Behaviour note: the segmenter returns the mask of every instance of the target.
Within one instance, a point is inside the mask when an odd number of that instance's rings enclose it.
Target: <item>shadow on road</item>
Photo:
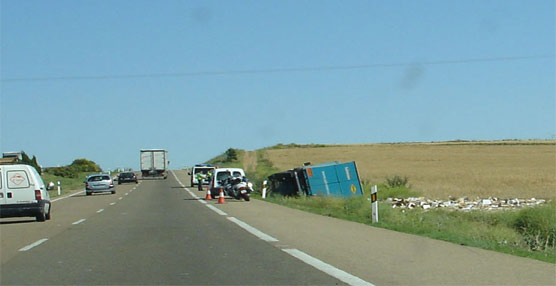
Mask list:
[[[230,197],[231,198],[225,198],[225,204],[228,203],[248,203],[248,202],[241,200],[236,200]],[[217,204],[218,198],[217,196],[217,198],[213,198],[212,200],[207,201],[204,199],[200,199],[207,202],[208,203],[214,202],[214,204]],[[193,198],[185,198],[184,201],[196,201],[199,199]]]
[[[88,197],[94,196],[109,195],[117,195],[117,192],[116,194],[112,194],[108,192],[104,192],[100,193],[95,193],[89,196],[87,196],[84,192],[83,194],[75,195],[74,195],[69,198],[73,198]]]
[[[0,225],[3,224],[16,224],[29,223],[36,222],[36,220],[34,219],[27,219],[23,220],[9,221],[0,221]]]

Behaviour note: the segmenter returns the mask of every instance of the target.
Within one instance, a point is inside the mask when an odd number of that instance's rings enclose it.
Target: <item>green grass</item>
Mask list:
[[[405,186],[389,187],[385,184],[378,184],[377,186],[380,191],[381,192],[377,192],[377,196],[378,200],[384,200],[388,198],[402,198],[406,199],[410,197],[420,197],[421,195],[420,193],[409,188]],[[363,192],[366,194],[370,194],[372,185],[366,182],[362,182]]]
[[[477,211],[465,212],[442,209],[427,210],[417,209],[409,210],[393,209],[387,202],[379,202],[379,222],[372,225],[377,227],[424,236],[449,242],[491,250],[553,263],[556,263],[556,247],[553,242],[556,234],[556,203],[552,203],[542,206],[515,211],[499,211],[493,212]],[[273,196],[267,199],[271,202],[314,213],[371,225],[371,209],[367,194],[361,197],[347,198],[317,197],[307,197],[291,198],[279,196]],[[515,226],[524,224],[520,220],[529,222],[530,231],[525,233]],[[530,248],[530,241],[535,239],[540,240],[543,247]],[[551,236],[552,240],[541,240],[542,236]],[[542,226],[533,226],[540,221]],[[541,227],[545,231],[538,235]],[[548,226],[544,223],[548,221]]]
[[[271,162],[266,158],[264,150],[257,150],[257,164],[254,172],[247,172],[246,176],[255,186],[256,191],[260,191],[263,181],[266,180],[269,175],[279,172],[279,170],[273,166]]]

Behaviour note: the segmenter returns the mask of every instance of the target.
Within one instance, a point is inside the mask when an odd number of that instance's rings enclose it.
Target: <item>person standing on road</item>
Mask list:
[[[202,173],[203,172],[200,172],[196,174],[197,184],[198,182],[198,190],[201,191],[203,190],[202,187],[203,180],[205,179],[207,175]]]
[[[209,183],[209,185],[212,180],[212,178],[213,174],[211,170],[209,170],[206,175],[206,178]]]

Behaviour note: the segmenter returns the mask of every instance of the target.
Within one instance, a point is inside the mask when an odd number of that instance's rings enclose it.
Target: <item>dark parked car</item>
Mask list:
[[[135,182],[137,185],[138,181],[137,176],[132,172],[123,172],[118,175],[118,184],[120,184],[126,182]]]

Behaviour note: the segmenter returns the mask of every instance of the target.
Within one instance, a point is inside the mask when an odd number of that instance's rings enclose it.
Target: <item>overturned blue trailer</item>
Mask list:
[[[322,196],[348,197],[362,195],[363,193],[357,169],[355,162],[341,163],[337,161],[314,165],[310,165],[274,174],[269,177],[271,192],[288,196],[306,195],[311,196],[317,195]]]

